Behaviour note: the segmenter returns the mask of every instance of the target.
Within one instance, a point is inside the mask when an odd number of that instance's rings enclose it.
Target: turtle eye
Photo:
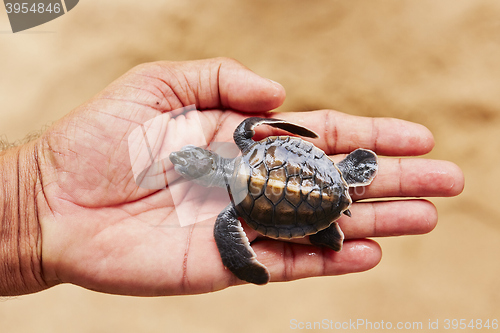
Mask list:
[[[193,177],[193,178],[197,178],[207,174],[212,170],[212,163],[211,159],[193,159],[187,166],[187,173]]]
[[[186,166],[187,162],[186,159],[179,155],[179,152],[172,152],[169,157],[171,161],[174,165]]]
[[[196,179],[209,174],[215,170],[216,168],[215,162],[212,153],[200,148],[192,146],[188,146],[181,149],[181,151],[174,152],[170,154],[170,159],[174,166],[175,170],[186,178],[191,179]]]

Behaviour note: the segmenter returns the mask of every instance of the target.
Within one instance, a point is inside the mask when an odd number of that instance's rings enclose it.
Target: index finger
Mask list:
[[[358,148],[364,148],[373,150],[378,154],[390,156],[413,156],[426,154],[431,151],[434,146],[434,140],[431,132],[422,125],[403,120],[392,118],[379,118],[354,116],[331,110],[319,110],[321,111],[302,112],[272,113],[274,117],[289,121],[308,128],[316,132],[321,137],[310,141],[330,155],[345,153],[349,153]]]

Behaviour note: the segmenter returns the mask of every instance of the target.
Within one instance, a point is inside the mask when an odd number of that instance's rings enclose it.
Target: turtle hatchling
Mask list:
[[[239,220],[243,219],[249,227],[270,238],[287,240],[309,236],[310,242],[314,245],[327,247],[335,251],[341,251],[344,235],[336,221],[343,214],[351,216],[349,209],[352,203],[348,187],[369,185],[377,173],[378,166],[376,154],[370,150],[360,149],[355,150],[344,159],[336,164],[320,149],[298,137],[286,136],[272,136],[259,141],[253,141],[254,129],[257,125],[266,124],[303,137],[318,138],[317,134],[306,128],[280,119],[251,117],[245,120],[236,128],[233,137],[236,144],[241,151],[241,155],[232,159],[224,158],[211,151],[189,145],[169,155],[176,171],[185,178],[205,186],[227,187],[232,202],[217,216],[214,229],[214,236],[223,264],[240,279],[256,284],[266,284],[271,279],[268,269],[258,261]]]

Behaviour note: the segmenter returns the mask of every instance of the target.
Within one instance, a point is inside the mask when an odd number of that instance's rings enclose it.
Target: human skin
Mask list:
[[[389,198],[399,197],[403,199],[354,202],[351,208],[352,218],[343,217],[338,221],[347,238],[340,253],[310,245],[306,237],[298,243],[259,238],[257,232],[243,226],[259,261],[269,268],[272,282],[293,280],[313,276],[328,276],[364,271],[374,267],[381,260],[381,251],[377,242],[366,238],[428,233],[437,224],[437,212],[432,202],[414,197],[455,196],[462,191],[464,183],[462,171],[451,162],[411,157],[428,153],[434,146],[432,134],[421,125],[397,119],[357,117],[330,110],[294,113],[265,113],[283,104],[285,92],[281,85],[257,75],[234,60],[222,58],[188,62],[158,62],[137,66],[112,83],[107,88],[54,124],[36,140],[0,153],[0,217],[0,295],[18,295],[32,293],[63,283],[70,283],[105,293],[145,296],[191,294],[209,292],[244,283],[233,276],[222,264],[212,233],[215,217],[206,223],[174,228],[154,228],[150,227],[175,224],[174,207],[169,187],[160,190],[140,188],[134,181],[127,146],[128,135],[139,125],[159,115],[195,103],[204,125],[203,134],[211,142],[231,142],[234,129],[244,118],[256,114],[284,119],[309,128],[321,136],[311,141],[335,160],[359,147],[374,150],[379,156],[379,172],[373,183],[352,199]],[[261,128],[258,135],[263,136],[275,133],[271,128]],[[189,138],[189,127],[182,133]]]

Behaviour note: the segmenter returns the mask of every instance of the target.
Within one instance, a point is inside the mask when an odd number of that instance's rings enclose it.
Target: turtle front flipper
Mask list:
[[[318,246],[325,246],[337,252],[341,250],[343,245],[344,235],[337,222],[333,222],[329,227],[314,234],[309,236],[309,241],[310,239],[311,244]]]
[[[236,129],[233,135],[234,140],[237,146],[243,151],[251,145],[255,141],[251,140],[255,133],[254,128],[259,125],[264,124],[274,127],[279,128],[291,133],[306,137],[314,138],[318,138],[318,135],[314,132],[302,126],[291,123],[284,120],[279,119],[269,118],[252,117],[244,120]]]
[[[252,283],[260,285],[268,283],[270,279],[270,275],[266,267],[256,260],[256,255],[251,246],[244,232],[233,205],[229,204],[217,217],[214,229],[214,236],[223,264],[234,274],[240,279]]]
[[[377,156],[373,151],[359,148],[351,153],[343,160],[336,164],[344,179],[350,187],[361,186],[365,186],[370,184],[376,175],[378,168]]]

